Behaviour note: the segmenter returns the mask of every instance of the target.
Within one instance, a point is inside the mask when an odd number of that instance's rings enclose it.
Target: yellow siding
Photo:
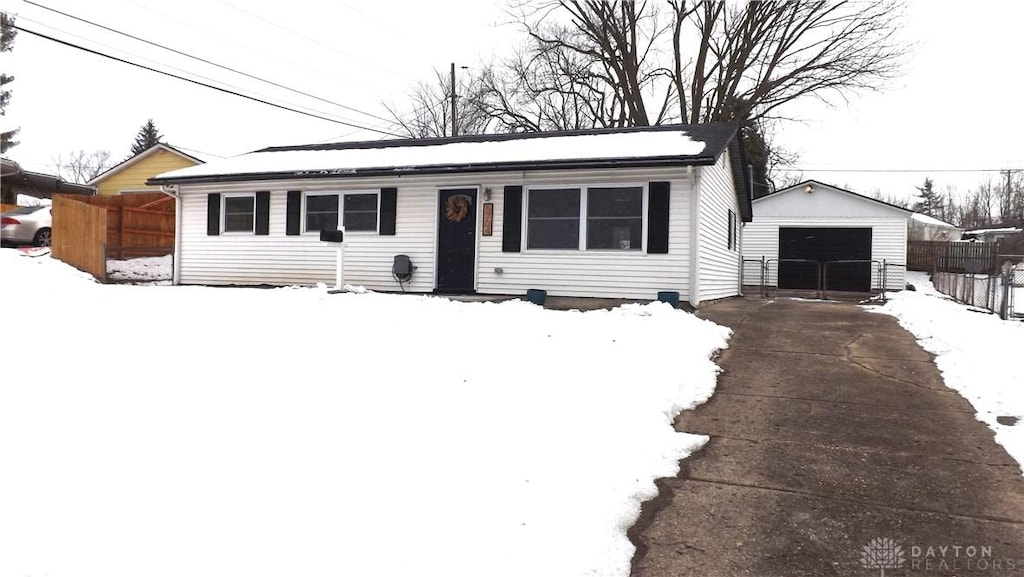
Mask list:
[[[97,183],[98,195],[117,195],[126,190],[159,190],[159,187],[147,187],[145,183],[147,179],[167,171],[193,166],[198,163],[162,149],[157,152],[121,170],[114,173]]]

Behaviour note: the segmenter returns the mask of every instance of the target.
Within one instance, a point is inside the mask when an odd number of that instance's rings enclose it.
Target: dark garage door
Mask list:
[[[826,262],[849,260],[871,260],[872,228],[779,228],[779,259],[804,259],[820,262],[823,271]],[[869,262],[828,264],[826,290],[870,292],[871,268]],[[818,268],[813,263],[779,262],[778,288],[795,289],[818,289]]]

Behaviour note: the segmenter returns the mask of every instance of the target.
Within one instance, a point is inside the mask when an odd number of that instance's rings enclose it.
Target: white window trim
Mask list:
[[[621,183],[563,184],[549,184],[526,186],[522,213],[521,232],[521,252],[542,253],[578,254],[582,253],[607,254],[647,254],[649,198],[648,184],[639,182]],[[640,188],[642,192],[641,221],[641,249],[587,249],[587,244],[588,190],[592,188]],[[580,189],[580,217],[579,236],[577,248],[570,249],[528,248],[529,222],[529,205],[530,195],[534,190],[541,191],[555,189]]]
[[[374,230],[356,230],[350,231],[346,229],[346,236],[371,236],[379,234],[381,213],[380,209],[381,197],[380,190],[373,190],[362,189],[358,190],[317,190],[303,191],[301,211],[301,235],[319,237],[319,231],[307,231],[307,198],[311,196],[323,196],[338,195],[338,226],[342,228],[344,217],[344,196],[349,195],[376,195],[376,221]]]
[[[257,215],[256,192],[236,192],[234,193],[221,193],[220,228],[222,235],[237,236],[255,236]],[[253,207],[253,226],[251,230],[247,231],[227,231],[225,226],[226,220],[226,207],[228,198],[240,198],[242,197],[251,198]]]

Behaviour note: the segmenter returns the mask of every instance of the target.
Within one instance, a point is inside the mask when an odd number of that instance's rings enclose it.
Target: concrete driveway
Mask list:
[[[679,477],[664,480],[660,497],[647,505],[631,536],[638,547],[633,575],[647,577],[756,575],[761,576],[890,575],[1024,575],[1024,479],[1015,461],[995,442],[989,429],[975,419],[970,404],[945,386],[931,358],[891,316],[867,313],[856,305],[786,300],[730,299],[700,310],[700,315],[736,330],[719,363],[723,369],[715,396],[706,405],[679,415],[677,429],[711,436],[705,449],[685,460]],[[899,550],[879,541],[889,538]]]

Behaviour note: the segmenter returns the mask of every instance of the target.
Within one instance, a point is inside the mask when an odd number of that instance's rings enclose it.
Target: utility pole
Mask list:
[[[451,63],[450,76],[450,84],[451,88],[450,92],[451,104],[451,133],[453,137],[458,135],[457,132],[457,126],[456,99],[457,101],[456,93],[455,62]]]

